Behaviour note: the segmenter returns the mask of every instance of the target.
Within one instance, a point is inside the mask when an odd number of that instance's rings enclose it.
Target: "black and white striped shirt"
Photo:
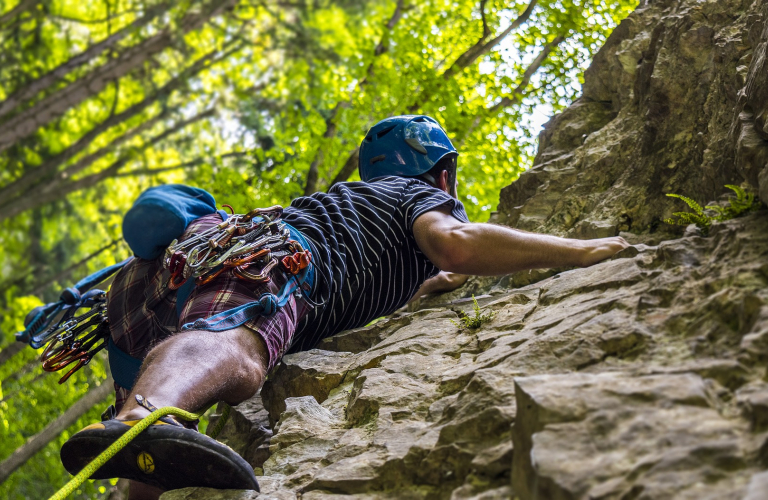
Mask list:
[[[322,339],[344,330],[365,325],[374,319],[394,312],[411,298],[425,280],[436,275],[439,271],[418,248],[412,233],[413,222],[422,214],[440,207],[449,207],[453,216],[461,222],[470,222],[460,201],[418,179],[388,176],[376,179],[369,183],[357,182],[336,184],[328,192],[295,199],[284,212],[283,220],[302,232],[310,244],[316,269],[315,284],[312,295],[313,300],[324,303],[310,312],[298,325],[290,352],[311,349]]]

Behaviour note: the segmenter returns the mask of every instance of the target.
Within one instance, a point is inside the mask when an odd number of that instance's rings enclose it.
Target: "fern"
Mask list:
[[[686,197],[682,195],[674,194],[667,194],[666,196],[680,199],[684,202],[699,215],[704,215],[704,210],[697,202],[690,198]]]
[[[481,315],[481,310],[477,301],[473,294],[472,298],[473,302],[473,308],[474,316],[470,316],[462,311],[458,311],[459,321],[450,320],[461,329],[466,328],[475,329],[480,327],[484,323],[491,321],[495,315],[495,312],[491,311]]]
[[[755,202],[754,194],[745,190],[739,186],[733,185],[725,185],[725,187],[731,189],[736,195],[736,197],[729,197],[729,207],[723,207],[716,205],[708,205],[703,208],[697,202],[690,198],[681,195],[669,193],[665,196],[681,199],[696,213],[684,212],[674,212],[673,215],[678,217],[678,219],[670,218],[664,219],[664,222],[673,225],[684,225],[695,224],[701,231],[704,236],[708,235],[710,227],[713,221],[725,221],[739,216],[747,212],[758,210],[762,206],[760,202]],[[705,213],[705,210],[711,210],[717,214],[711,217]]]
[[[739,216],[747,212],[755,211],[760,208],[760,203],[755,203],[754,194],[750,192],[746,192],[743,188],[733,185],[724,185],[736,193],[736,198],[729,197],[729,207],[722,207],[715,205],[709,205],[704,207],[714,211],[718,214],[712,220],[721,221],[728,220]]]

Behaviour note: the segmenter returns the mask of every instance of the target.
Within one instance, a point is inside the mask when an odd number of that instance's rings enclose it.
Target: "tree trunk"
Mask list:
[[[101,92],[109,82],[116,80],[142,65],[153,55],[158,53],[168,47],[176,35],[167,28],[160,33],[128,49],[118,57],[106,63],[86,76],[45,98],[0,126],[0,152],[4,151],[20,140],[30,136],[37,130],[56,119],[69,109],[78,105],[86,99]],[[204,6],[200,14],[188,14],[179,23],[180,33],[186,33],[199,27],[207,20],[233,4],[236,0],[225,0],[220,2],[214,1]]]
[[[26,462],[36,453],[43,448],[94,406],[108,397],[114,390],[111,377],[89,392],[69,408],[59,417],[48,425],[39,433],[28,439],[23,445],[16,449],[10,457],[0,463],[0,483],[4,482],[12,473]]]
[[[360,147],[356,147],[350,154],[343,167],[337,174],[332,181],[331,186],[337,183],[341,182],[345,182],[354,172],[358,167]]]
[[[28,345],[20,342],[14,342],[9,345],[3,348],[0,352],[0,366],[17,354],[23,350]]]
[[[116,33],[93,45],[79,54],[74,56],[38,79],[28,83],[0,103],[0,116],[5,115],[27,100],[59,81],[75,69],[89,62],[106,50],[115,46],[118,42],[147,24],[161,13],[167,10],[170,4],[166,3],[161,3],[149,9],[145,15]]]
[[[37,4],[39,0],[22,0],[18,5],[6,13],[1,15],[0,16],[0,26],[6,22],[24,11],[28,10]]]
[[[189,78],[203,70],[209,65],[229,56],[235,51],[240,49],[241,45],[237,44],[216,58],[218,51],[214,50],[196,61],[178,75],[164,85],[154,94],[133,105],[120,113],[109,117],[84,135],[73,144],[53,158],[36,168],[30,169],[20,177],[0,189],[0,221],[9,217],[2,214],[2,209],[14,203],[16,199],[30,195],[30,188],[41,183],[48,181],[60,166],[88,147],[92,141],[110,128],[119,124],[139,114],[152,104],[169,96],[174,91],[186,84]]]

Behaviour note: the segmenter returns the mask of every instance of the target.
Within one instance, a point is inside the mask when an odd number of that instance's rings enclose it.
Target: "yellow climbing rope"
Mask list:
[[[62,500],[72,493],[80,486],[94,473],[111,458],[139,434],[162,417],[170,415],[177,416],[185,420],[195,420],[201,417],[207,409],[199,413],[194,413],[175,407],[168,406],[157,409],[144,418],[113,443],[70,480],[67,484],[54,494],[48,500]],[[225,403],[221,416],[213,430],[208,435],[214,439],[223,428],[229,416],[231,407]]]

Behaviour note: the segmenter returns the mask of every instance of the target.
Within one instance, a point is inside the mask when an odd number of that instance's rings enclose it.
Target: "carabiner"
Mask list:
[[[92,358],[86,355],[89,353],[84,353],[87,357],[80,358],[76,365],[71,369],[63,376],[59,379],[58,384],[62,384],[68,380],[68,378],[81,368],[89,363]]]
[[[234,258],[229,259],[224,262],[224,266],[229,268],[241,266],[247,263],[250,263],[256,260],[258,260],[270,254],[270,249],[262,249],[244,257],[238,259]]]
[[[176,290],[182,286],[187,280],[182,273],[175,273],[171,275],[171,276],[168,282],[168,288],[171,290]],[[180,279],[182,281],[177,281]]]
[[[269,273],[278,263],[277,259],[272,258],[262,269],[259,274],[254,274],[250,273],[246,270],[247,266],[238,266],[233,269],[233,273],[239,278],[254,282],[266,282],[270,281]]]

